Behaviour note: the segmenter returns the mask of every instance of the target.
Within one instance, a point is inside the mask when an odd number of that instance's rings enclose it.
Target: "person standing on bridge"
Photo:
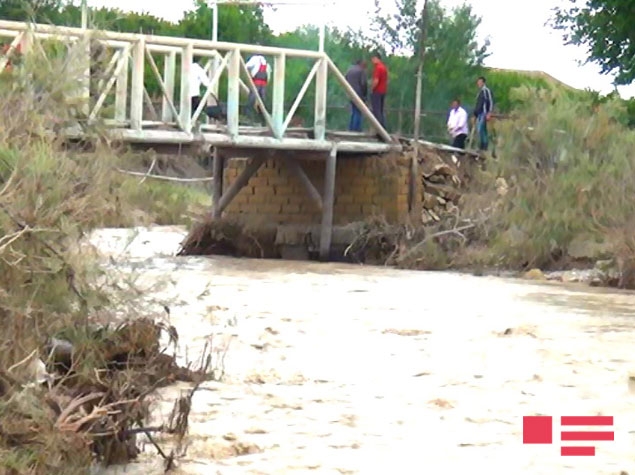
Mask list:
[[[246,67],[252,79],[258,94],[262,101],[264,102],[266,97],[266,90],[270,73],[270,69],[267,61],[263,55],[255,54],[249,58],[246,64]],[[253,118],[253,113],[260,110],[256,106],[256,95],[250,90],[248,101],[248,112]]]
[[[366,63],[362,60],[358,60],[350,67],[345,76],[347,81],[363,102],[366,102],[367,98],[368,81],[366,71]],[[355,102],[351,101],[351,116],[349,124],[349,131],[362,132],[362,117],[360,109],[356,106]]]
[[[477,131],[479,135],[479,149],[482,151],[487,151],[488,147],[488,135],[487,124],[491,119],[494,103],[492,94],[486,84],[486,79],[482,76],[478,78],[477,83],[479,90],[476,103],[473,114],[472,123],[476,122]]]
[[[455,99],[452,103],[447,123],[448,130],[453,140],[452,145],[454,148],[465,149],[465,144],[468,133],[468,115],[465,109],[462,107],[459,99]]]
[[[190,84],[191,110],[191,114],[194,114],[200,103],[201,99],[200,93],[201,85],[203,85],[208,88],[210,87],[211,83],[204,69],[200,64],[198,59],[195,59],[191,66],[189,80]]]
[[[371,101],[373,114],[383,127],[386,128],[384,112],[385,97],[387,92],[388,76],[388,71],[385,65],[382,61],[379,53],[375,53],[372,58],[372,61],[374,66],[372,80],[372,86]]]

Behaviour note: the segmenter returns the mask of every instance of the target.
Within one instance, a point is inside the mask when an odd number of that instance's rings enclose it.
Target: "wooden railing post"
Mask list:
[[[164,81],[167,97],[164,96],[162,102],[162,121],[166,123],[171,122],[176,118],[173,115],[169,103],[174,101],[175,76],[176,66],[176,52],[173,51],[165,55],[164,74]]]
[[[316,76],[315,112],[314,123],[314,136],[315,140],[324,140],[326,135],[326,118],[327,92],[328,64],[325,58],[320,60]]]
[[[228,64],[228,80],[227,113],[227,126],[229,134],[234,137],[238,135],[239,119],[240,83],[239,85],[241,58],[239,49],[235,49],[230,53],[231,55]]]
[[[190,133],[192,129],[192,125],[191,94],[196,91],[190,91],[190,80],[191,68],[193,61],[193,44],[190,42],[183,48],[181,68],[181,83],[180,87],[181,91],[180,96],[180,108],[181,122],[184,132]]]
[[[132,71],[131,99],[130,114],[130,128],[139,132],[142,128],[144,97],[144,68],[145,46],[145,37],[139,36],[133,48],[132,61],[133,66]]]
[[[126,48],[122,48],[120,56],[118,60],[121,68],[117,78],[115,101],[115,120],[118,122],[125,122],[127,115],[128,84],[129,68],[129,50]]]
[[[282,138],[284,130],[284,124],[285,120],[284,107],[285,81],[285,68],[286,58],[284,53],[280,53],[274,60],[273,96],[272,107],[272,117],[275,137]]]

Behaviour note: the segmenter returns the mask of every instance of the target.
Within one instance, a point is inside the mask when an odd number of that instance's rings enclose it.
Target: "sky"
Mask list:
[[[568,0],[440,0],[443,5],[450,8],[466,3],[472,5],[473,11],[482,18],[479,34],[482,39],[489,38],[491,56],[486,59],[486,67],[542,71],[574,87],[593,89],[606,94],[614,89],[611,76],[601,75],[599,67],[593,64],[581,64],[587,55],[584,48],[564,44],[560,33],[545,25],[555,7],[562,4]],[[316,6],[296,5],[279,6],[275,11],[268,8],[265,12],[265,19],[275,33],[291,30],[302,24],[324,22],[342,28],[366,29],[369,16],[363,13],[373,11],[374,0],[329,0],[330,5],[323,7],[318,3],[322,0],[301,0],[307,2],[316,2]],[[193,8],[193,0],[183,0],[179,2],[172,2],[153,0],[88,0],[89,6],[102,6],[115,7],[127,10],[144,11],[169,20],[178,21],[185,10]],[[617,88],[624,98],[635,97],[635,85]],[[395,0],[379,0],[390,9]]]

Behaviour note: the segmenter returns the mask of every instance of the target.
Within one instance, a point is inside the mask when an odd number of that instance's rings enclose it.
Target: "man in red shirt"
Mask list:
[[[375,53],[372,58],[372,62],[374,66],[372,78],[372,87],[371,100],[372,112],[376,118],[384,128],[386,127],[385,123],[384,108],[385,96],[387,91],[388,73],[386,66],[382,61],[379,53]]]

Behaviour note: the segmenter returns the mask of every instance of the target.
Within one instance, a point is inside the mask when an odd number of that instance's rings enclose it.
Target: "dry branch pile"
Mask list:
[[[195,225],[186,238],[178,255],[184,256],[193,255],[220,255],[256,258],[275,258],[279,257],[276,246],[277,226],[270,226],[263,223],[248,223],[230,219],[223,219],[215,220],[210,217]]]
[[[178,433],[178,427],[146,428],[144,424],[148,417],[152,394],[155,389],[178,381],[199,382],[207,378],[204,370],[195,371],[177,366],[173,357],[161,349],[159,342],[162,330],[167,331],[175,344],[173,328],[160,325],[149,319],[141,319],[111,327],[97,327],[93,329],[64,329],[27,357],[6,370],[0,370],[0,453],[6,473],[21,473],[27,466],[36,473],[51,473],[56,469],[63,470],[69,459],[76,463],[66,466],[66,473],[73,473],[73,466],[85,467],[96,461],[108,465],[130,461],[138,455],[137,434],[145,434],[153,444],[152,432]],[[157,447],[166,460],[166,467],[173,464],[173,455],[166,455]],[[48,355],[44,362],[37,354]],[[16,458],[15,465],[8,461]]]

